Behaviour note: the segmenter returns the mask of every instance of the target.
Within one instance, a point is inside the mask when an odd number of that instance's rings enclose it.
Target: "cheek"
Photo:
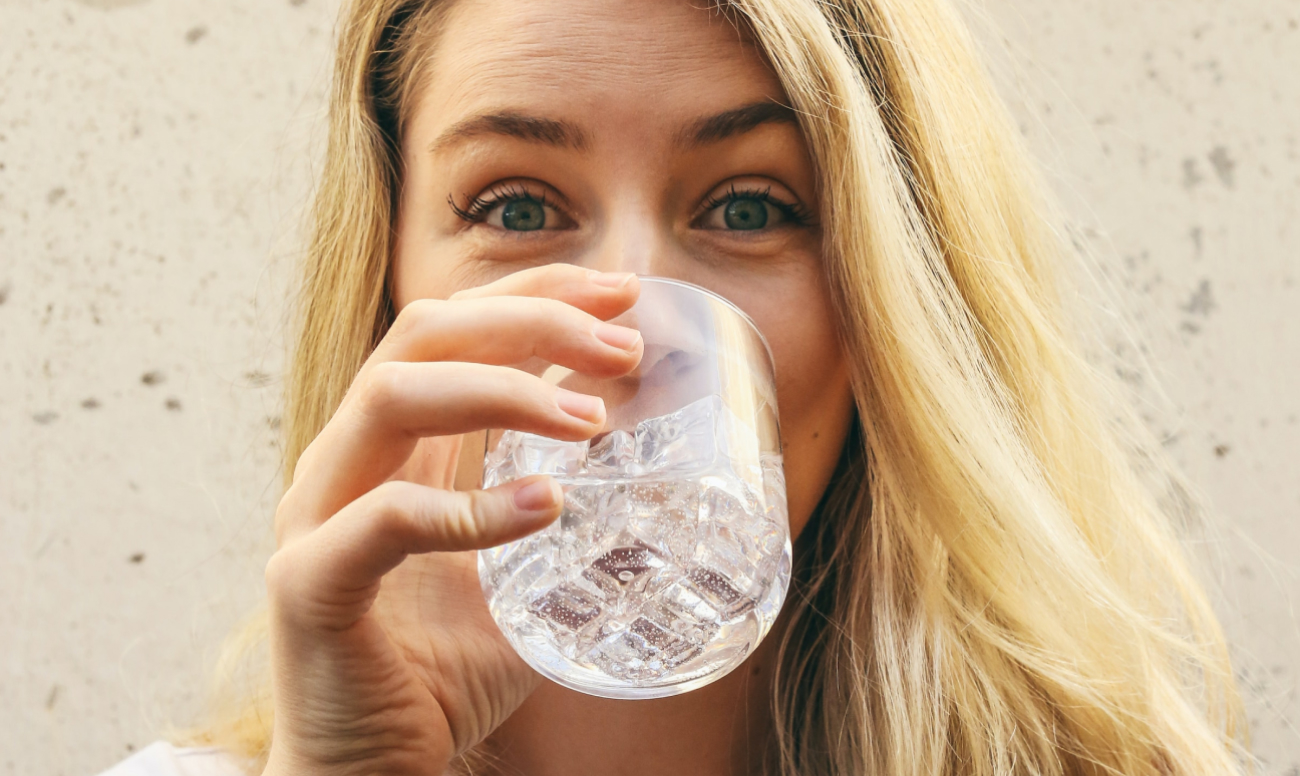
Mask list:
[[[776,364],[778,394],[783,424],[795,431],[794,427],[810,421],[813,416],[820,416],[826,408],[825,402],[843,392],[845,377],[843,358],[838,342],[836,323],[827,297],[819,290],[817,282],[784,287],[779,304],[771,305],[760,313],[763,319],[760,323],[767,336]]]
[[[827,292],[821,282],[808,277],[806,283],[787,283],[765,303],[753,309],[753,315],[768,337],[776,364],[778,397],[791,531],[795,539],[802,532],[833,474],[852,420],[853,402],[847,363],[839,345],[837,324]]]
[[[435,243],[430,204],[420,192],[426,187],[406,185],[400,202],[396,233],[389,275],[389,289],[397,309],[401,309],[415,299],[426,298],[445,299],[457,290],[448,286],[446,269],[438,259],[440,254]],[[409,174],[413,178],[420,170],[412,169]]]
[[[436,244],[426,244],[416,249],[407,244],[400,244],[394,252],[389,284],[395,307],[398,311],[412,301],[419,299],[446,299],[459,290],[482,284],[461,279],[462,272],[458,272],[458,264],[451,260],[455,254],[439,250]]]

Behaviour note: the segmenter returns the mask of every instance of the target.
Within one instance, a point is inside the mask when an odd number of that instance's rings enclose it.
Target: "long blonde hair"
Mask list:
[[[1245,769],[1244,729],[1223,635],[1179,543],[1177,518],[1158,490],[1178,483],[1071,335],[1058,277],[1070,256],[1017,135],[992,91],[962,20],[944,0],[730,0],[718,3],[764,50],[797,113],[818,173],[827,272],[851,369],[859,417],[831,486],[803,539],[773,701],[781,774],[1127,774],[1230,774]],[[335,410],[354,375],[393,317],[386,290],[403,124],[444,4],[430,0],[351,0],[341,15],[326,162],[317,193],[286,406],[286,475]],[[271,719],[265,691],[224,706],[203,738],[255,756],[268,748]],[[236,654],[263,637],[257,623],[236,642]]]

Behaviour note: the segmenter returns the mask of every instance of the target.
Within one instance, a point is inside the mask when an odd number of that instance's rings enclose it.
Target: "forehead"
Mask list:
[[[779,82],[754,44],[731,21],[697,0],[459,0],[445,17],[413,118],[428,131],[469,114],[506,108],[542,115],[584,116],[600,128],[634,135],[703,115],[764,99],[785,100]]]

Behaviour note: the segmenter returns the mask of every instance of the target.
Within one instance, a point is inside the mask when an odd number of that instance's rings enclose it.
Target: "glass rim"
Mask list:
[[[766,353],[773,376],[775,376],[776,362],[770,344],[754,320],[743,310],[733,302],[713,291],[693,283],[672,278],[634,273],[640,282],[648,282],[681,287],[699,292],[719,302],[739,316],[757,336]]]

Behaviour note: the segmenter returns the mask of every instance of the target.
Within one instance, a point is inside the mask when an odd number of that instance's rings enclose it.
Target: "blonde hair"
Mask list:
[[[1127,774],[1226,774],[1245,769],[1244,730],[1224,638],[1176,535],[1177,512],[1162,511],[1161,488],[1179,484],[1069,332],[1057,276],[1069,257],[1021,142],[992,91],[962,21],[945,0],[732,0],[718,5],[745,27],[780,77],[818,168],[826,265],[852,375],[859,417],[834,479],[803,538],[774,699],[781,774]],[[400,137],[443,4],[426,0],[352,0],[342,12],[325,170],[318,191],[286,411],[286,473],[330,417],[361,364],[393,317],[386,282],[401,165]],[[270,708],[263,692],[225,707],[203,738],[256,757],[269,746]],[[238,654],[262,637],[256,625],[236,645]]]

